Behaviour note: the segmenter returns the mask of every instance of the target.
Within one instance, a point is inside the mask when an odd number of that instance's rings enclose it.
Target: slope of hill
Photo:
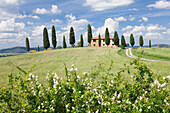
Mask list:
[[[20,55],[16,56],[6,57],[0,58],[0,84],[4,85],[5,84],[7,83],[7,74],[11,72],[15,73],[14,74],[18,73],[18,71],[15,66],[14,66],[9,62],[11,62],[19,66],[24,69],[29,69],[34,63],[39,62],[35,68],[34,67],[33,72],[34,74],[39,76],[40,82],[46,82],[45,76],[46,78],[47,73],[51,73],[56,72],[60,77],[64,76],[64,64],[65,64],[70,68],[72,64],[76,64],[75,65],[78,69],[78,74],[81,76],[83,72],[87,72],[91,70],[94,66],[99,64],[99,61],[103,66],[104,68],[109,67],[112,59],[113,61],[113,67],[111,71],[111,72],[115,73],[120,70],[120,68],[124,66],[124,63],[130,64],[128,63],[134,59],[129,58],[125,56],[125,51],[122,51],[122,55],[118,54],[119,48],[104,48],[94,47],[92,48],[88,47],[84,47],[82,48],[76,48],[58,49],[50,51],[41,52],[25,54]],[[170,75],[170,71],[168,71],[170,68],[170,64],[159,63],[157,62],[152,62],[144,61],[155,73],[160,74],[165,76]],[[129,78],[130,80],[130,76],[125,76],[125,78]],[[157,67],[159,64],[159,70]]]

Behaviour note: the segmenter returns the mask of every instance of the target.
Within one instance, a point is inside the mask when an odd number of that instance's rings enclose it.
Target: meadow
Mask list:
[[[31,53],[15,56],[6,57],[0,58],[0,82],[1,86],[5,86],[7,82],[8,74],[12,72],[13,74],[17,74],[19,72],[13,64],[20,66],[22,69],[26,70],[30,68],[34,64],[38,62],[36,66],[32,71],[32,73],[39,76],[39,80],[41,83],[46,82],[45,76],[46,78],[47,73],[51,73],[55,72],[60,77],[64,77],[64,65],[66,64],[67,67],[70,67],[73,63],[77,68],[78,66],[78,70],[77,73],[81,76],[83,72],[87,72],[91,71],[94,67],[100,63],[101,63],[103,67],[109,67],[112,59],[113,61],[113,67],[110,72],[116,73],[123,67],[125,63],[128,64],[133,60],[132,58],[128,58],[125,54],[125,50],[121,50],[118,48],[101,48],[95,47],[91,48],[87,47],[82,47],[84,48],[76,48],[58,49],[50,51],[45,51],[41,52]],[[163,76],[167,76],[170,75],[170,64],[166,63],[153,62],[145,61],[141,61],[143,62],[148,65],[148,66],[154,73],[159,74]],[[148,50],[155,51],[152,53],[158,54],[155,52],[161,53],[162,56],[167,57],[170,52],[170,49],[162,48],[164,49],[144,49],[150,51]],[[130,76],[125,76],[125,78],[130,79]],[[134,50],[133,53],[135,55]]]

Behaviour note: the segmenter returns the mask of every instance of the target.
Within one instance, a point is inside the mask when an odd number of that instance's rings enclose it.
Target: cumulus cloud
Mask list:
[[[150,31],[155,31],[166,30],[166,27],[160,26],[158,24],[154,25],[153,24],[149,24],[147,27],[147,31],[152,32]]]
[[[148,20],[148,18],[147,17],[143,17],[141,18],[145,21],[143,22],[147,22]]]
[[[62,22],[62,20],[56,19],[55,20],[53,19],[50,21],[54,23]]]
[[[117,31],[119,27],[119,23],[116,21],[110,18],[107,18],[105,21],[104,25],[101,27],[97,28],[96,32],[93,34],[96,36],[98,36],[100,32],[101,35],[104,35],[105,33],[106,28],[108,28],[110,35],[113,35],[115,31]]]
[[[36,15],[32,16],[34,15],[20,15],[15,18],[22,18],[20,19],[27,18],[40,19],[40,17]]]
[[[44,25],[40,25],[42,26],[35,26],[33,31],[32,32],[32,36],[36,37],[41,36],[42,36],[44,27],[46,26]]]
[[[52,5],[51,10],[48,10],[44,8],[38,8],[33,11],[35,14],[49,14],[50,13],[57,14],[61,13],[61,10],[59,10],[57,5]]]
[[[170,35],[170,29],[168,29],[164,32],[162,33],[165,34]]]
[[[127,25],[129,26],[127,26],[124,28],[122,28],[122,31],[128,30],[133,28],[134,27]]]
[[[122,21],[127,21],[127,19],[122,16],[114,19],[119,22]]]
[[[33,22],[28,21],[27,24],[29,25],[33,25]]]
[[[109,9],[115,8],[121,6],[126,6],[131,4],[135,1],[133,0],[120,0],[122,1],[118,0],[86,0],[85,4],[83,5],[85,6],[89,6],[93,9],[91,10],[98,11],[103,11]]]
[[[164,0],[159,0],[161,1],[156,1],[155,4],[151,4],[146,7],[152,7],[160,9],[170,9],[170,1]]]
[[[133,9],[129,9],[129,11],[138,11],[140,9],[134,8]]]
[[[135,19],[136,18],[131,15],[129,15],[129,19],[130,21],[134,21]]]

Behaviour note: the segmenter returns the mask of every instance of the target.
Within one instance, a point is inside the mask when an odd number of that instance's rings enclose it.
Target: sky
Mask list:
[[[56,30],[57,42],[57,46],[62,46],[63,35],[65,35],[67,44],[69,47],[69,33],[70,27],[73,27],[74,29],[76,40],[76,44],[80,39],[80,35],[83,34],[84,44],[87,45],[87,27],[89,23],[92,27],[93,37],[99,36],[99,32],[104,37],[106,26],[109,30],[110,35],[112,38],[117,30],[120,40],[122,35],[124,35],[126,42],[129,43],[130,35],[132,33],[135,39],[135,45],[138,46],[139,44],[139,37],[142,36],[144,37],[144,45],[148,45],[150,39],[153,44],[170,44],[170,0],[0,0],[0,49],[9,48],[19,46],[25,46],[25,38],[28,37],[30,42],[31,47],[43,46],[43,35],[42,37],[44,27],[48,28],[48,33],[50,41],[50,45],[52,46],[51,39],[51,29],[53,24]]]

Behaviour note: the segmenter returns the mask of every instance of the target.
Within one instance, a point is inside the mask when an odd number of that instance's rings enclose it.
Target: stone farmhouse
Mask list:
[[[114,47],[115,46],[114,43],[114,38],[112,37],[110,37],[110,45],[107,46],[105,43],[105,37],[103,36],[101,36],[101,47]],[[99,47],[99,37],[95,37],[91,39],[91,47]]]

